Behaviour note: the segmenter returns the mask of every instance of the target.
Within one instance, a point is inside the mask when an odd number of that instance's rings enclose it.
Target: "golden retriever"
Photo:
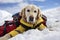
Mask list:
[[[38,20],[41,15],[40,9],[38,7],[34,5],[30,5],[26,6],[26,7],[22,9],[20,14],[22,17],[26,22],[34,24],[36,21],[37,20]],[[6,35],[1,38],[0,39],[1,40],[8,40],[10,37],[10,35],[8,34]]]
[[[39,18],[41,14],[40,10],[37,6],[33,5],[30,5],[26,6],[26,7],[22,9],[21,14],[23,19],[28,22],[31,23],[35,23],[38,18],[39,20]]]

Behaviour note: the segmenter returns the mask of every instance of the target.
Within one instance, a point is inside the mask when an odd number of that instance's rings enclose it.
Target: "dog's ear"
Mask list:
[[[25,17],[25,9],[24,7],[21,11],[20,15],[23,17]]]
[[[37,18],[38,20],[40,16],[41,17],[42,16],[41,11],[39,8],[38,10]]]

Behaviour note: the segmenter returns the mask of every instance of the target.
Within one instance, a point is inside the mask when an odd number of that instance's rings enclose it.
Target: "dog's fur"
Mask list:
[[[40,15],[41,17],[41,12],[39,8],[37,6],[33,5],[30,5],[26,6],[26,7],[22,9],[21,14],[20,14],[25,21],[29,23],[35,23],[38,18],[39,20]],[[1,40],[8,40],[9,37],[10,39],[10,35],[8,34],[6,35],[1,38],[0,39]],[[33,21],[29,21],[29,17],[33,17],[34,18]]]
[[[26,7],[22,9],[21,14],[23,19],[28,22],[31,23],[35,23],[38,18],[39,20],[39,18],[41,14],[40,10],[37,6],[33,5],[30,5],[26,6]],[[34,18],[33,21],[29,21],[29,17],[33,17]],[[29,13],[28,11],[29,9]]]

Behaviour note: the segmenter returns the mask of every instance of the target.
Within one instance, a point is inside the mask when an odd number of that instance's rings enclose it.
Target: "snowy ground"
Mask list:
[[[60,40],[60,32],[54,31],[50,31],[46,30],[40,31],[36,29],[36,30],[33,29],[28,31],[23,33],[24,34],[19,34],[16,36],[8,40]]]
[[[49,29],[53,30],[60,31],[60,7],[55,8],[51,9],[50,9],[43,12],[43,14],[47,16],[47,25]]]
[[[47,16],[47,24],[48,28],[49,29],[44,29],[43,31],[40,31],[36,29],[29,30],[21,34],[19,34],[14,37],[8,40],[60,40],[60,7],[56,7],[58,8],[51,9],[44,11],[43,10],[43,14]],[[51,31],[47,30],[50,29],[50,30],[54,30],[55,31]]]

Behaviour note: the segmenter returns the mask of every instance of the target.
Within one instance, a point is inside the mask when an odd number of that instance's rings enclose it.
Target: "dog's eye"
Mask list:
[[[36,11],[35,9],[34,13],[38,12]]]
[[[27,12],[30,12],[30,10],[27,10]]]

